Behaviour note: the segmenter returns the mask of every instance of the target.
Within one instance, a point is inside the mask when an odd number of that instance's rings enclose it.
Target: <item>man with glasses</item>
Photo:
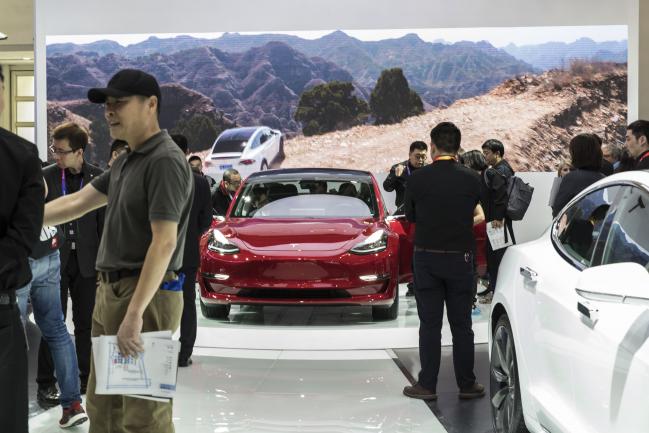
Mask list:
[[[414,172],[426,164],[428,147],[426,143],[422,141],[416,141],[411,143],[409,153],[409,159],[392,166],[388,175],[383,184],[385,191],[389,192],[396,191],[395,205],[398,212],[403,214],[403,210],[398,210],[402,206],[404,202],[407,180]],[[414,296],[413,283],[408,283],[407,288],[406,296]]]
[[[95,305],[96,283],[97,276],[95,268],[96,259],[103,229],[104,209],[98,209],[60,226],[65,241],[60,247],[60,288],[61,304],[64,316],[67,314],[68,293],[72,302],[72,318],[74,325],[75,344],[79,367],[81,393],[85,394],[90,368],[92,313]],[[89,140],[89,134],[84,128],[73,122],[66,122],[56,127],[52,133],[52,144],[50,148],[55,164],[44,169],[43,173],[48,189],[47,202],[77,192],[104,172],[99,168],[86,162],[84,157]],[[54,367],[47,345],[42,339],[39,354],[37,381],[39,390],[37,396],[41,405],[56,404],[58,397],[55,384]]]
[[[234,169],[226,169],[223,174],[223,179],[217,190],[213,195],[212,204],[215,215],[225,216],[226,213],[229,207],[234,195],[238,189],[241,183],[241,177],[238,171]]]

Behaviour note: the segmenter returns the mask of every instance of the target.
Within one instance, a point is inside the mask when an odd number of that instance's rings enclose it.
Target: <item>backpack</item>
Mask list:
[[[514,175],[507,178],[507,192],[508,200],[506,212],[506,218],[513,221],[517,221],[522,220],[531,202],[534,188],[520,178]],[[487,183],[488,182],[485,169],[484,176]],[[499,175],[502,176],[497,170],[493,171]]]

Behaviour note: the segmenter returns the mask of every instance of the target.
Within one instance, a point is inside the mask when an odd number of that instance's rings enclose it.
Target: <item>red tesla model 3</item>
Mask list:
[[[398,311],[398,283],[411,281],[412,225],[402,217],[389,216],[375,178],[368,172],[338,169],[282,169],[255,173],[246,179],[235,196],[224,221],[217,221],[201,240],[200,288],[202,313],[209,318],[227,318],[231,304],[266,305],[370,305],[375,320],[396,319]]]
[[[226,319],[232,304],[249,305],[371,305],[374,320],[394,320],[398,313],[398,284],[412,281],[411,259],[413,248],[414,225],[405,220],[405,216],[389,216],[376,180],[369,172],[339,169],[281,169],[254,173],[246,179],[236,194],[224,220],[216,220],[212,227],[201,239],[201,260],[199,276],[201,311],[206,318]],[[478,249],[484,249],[484,238],[478,240]]]

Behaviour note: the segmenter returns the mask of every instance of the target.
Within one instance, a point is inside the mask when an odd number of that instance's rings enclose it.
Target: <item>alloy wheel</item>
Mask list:
[[[517,396],[517,377],[513,339],[509,330],[506,326],[501,325],[497,329],[494,335],[491,368],[491,384],[492,394],[491,401],[494,418],[494,428],[497,433],[508,433],[514,424],[513,419],[516,408]]]

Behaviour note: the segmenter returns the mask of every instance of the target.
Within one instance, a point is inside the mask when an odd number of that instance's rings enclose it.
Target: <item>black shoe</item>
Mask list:
[[[414,296],[414,284],[412,283],[408,283],[407,286],[407,291],[405,295],[405,296],[409,297]]]
[[[411,398],[419,399],[423,400],[432,401],[437,400],[437,395],[435,391],[431,391],[425,388],[416,382],[414,385],[404,387],[403,394]]]
[[[190,356],[190,358],[186,359],[179,359],[178,364],[179,367],[187,367],[193,364],[193,361]]]
[[[45,408],[50,408],[56,406],[60,404],[60,394],[55,384],[50,386],[39,388],[37,392],[37,401],[39,405]]]
[[[485,394],[485,388],[483,385],[476,382],[471,387],[465,388],[460,390],[458,395],[460,399],[471,399],[483,397]]]

